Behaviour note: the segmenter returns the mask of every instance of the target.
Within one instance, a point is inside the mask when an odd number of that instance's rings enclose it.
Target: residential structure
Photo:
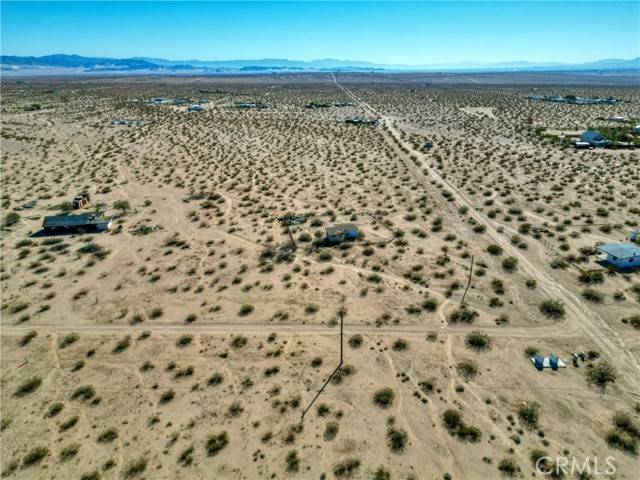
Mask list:
[[[612,142],[601,134],[598,130],[588,130],[581,134],[580,139],[581,142],[587,142],[592,146],[598,148],[602,148],[610,145]]]
[[[345,224],[336,224],[331,227],[326,227],[326,234],[325,238],[327,242],[335,244],[341,243],[345,241],[351,241],[356,239],[360,236],[360,232],[357,226],[351,223]]]
[[[631,269],[640,267],[640,246],[632,243],[625,242],[623,243],[617,243],[605,244],[595,247],[599,252],[606,255],[606,257],[602,259],[603,262],[619,269]]]

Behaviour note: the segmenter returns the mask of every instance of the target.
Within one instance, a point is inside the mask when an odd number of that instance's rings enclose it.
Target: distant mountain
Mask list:
[[[56,54],[38,57],[1,55],[0,60],[1,67],[4,74],[25,75],[35,74],[60,73],[136,73],[153,72],[158,74],[193,73],[206,73],[235,72],[241,73],[334,71],[349,72],[375,71],[380,72],[471,72],[578,71],[599,70],[603,71],[640,70],[640,57],[631,60],[617,59],[606,59],[588,63],[572,64],[557,62],[538,62],[518,61],[491,63],[468,62],[416,65],[399,65],[379,64],[370,62],[329,59],[306,61],[283,59],[225,60],[210,61],[194,60],[171,60],[143,57],[120,59],[62,54]]]

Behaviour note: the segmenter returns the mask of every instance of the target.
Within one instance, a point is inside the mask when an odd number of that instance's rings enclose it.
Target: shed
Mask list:
[[[351,223],[345,224],[336,224],[330,227],[326,227],[326,235],[325,239],[330,243],[341,243],[345,241],[349,241],[357,239],[360,235],[360,231],[356,225]]]
[[[108,218],[100,217],[94,214],[85,213],[77,215],[46,216],[43,221],[43,227],[45,231],[67,230],[65,231],[86,230],[104,231],[110,229],[112,224],[112,219]]]
[[[73,198],[72,203],[72,208],[74,209],[78,209],[83,208],[89,205],[90,201],[90,197],[89,193],[85,192],[84,192],[79,195]]]
[[[622,243],[617,243],[605,244],[595,247],[600,252],[607,255],[603,260],[604,262],[621,269],[631,269],[640,267],[640,246],[634,244],[632,243],[624,242]]]
[[[601,134],[599,131],[593,130],[588,130],[582,133],[580,137],[580,141],[589,143],[591,146],[599,148],[609,146],[612,142]]]

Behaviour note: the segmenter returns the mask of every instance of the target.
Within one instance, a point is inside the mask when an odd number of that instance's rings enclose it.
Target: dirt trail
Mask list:
[[[497,231],[495,222],[476,210],[473,201],[464,193],[447,180],[443,179],[438,172],[428,166],[425,153],[413,148],[412,144],[403,140],[401,132],[392,124],[391,119],[372,107],[338,82],[336,76],[332,74],[335,85],[357,103],[374,114],[384,122],[384,131],[413,155],[416,155],[431,178],[452,192],[459,206],[466,206],[470,216],[487,227],[486,232],[492,240],[501,246],[507,254],[518,259],[519,268],[537,281],[540,289],[551,298],[559,299],[566,305],[568,320],[579,330],[585,333],[606,355],[609,361],[615,365],[618,370],[633,389],[640,392],[640,359],[635,357],[623,341],[610,325],[573,293],[558,283],[541,267],[535,264],[520,251],[506,238]],[[556,337],[556,330],[552,327],[547,329],[547,337]]]
[[[123,333],[134,334],[146,331],[159,334],[178,334],[189,333],[216,334],[241,333],[269,334],[273,332],[301,335],[339,335],[338,327],[319,324],[276,323],[202,322],[189,324],[179,323],[151,323],[139,324],[134,327],[127,324],[103,324],[69,325],[49,323],[35,323],[15,325],[1,325],[0,330],[3,335],[22,335],[35,329],[41,332],[49,331],[58,333],[69,332],[92,334],[104,334]],[[345,323],[344,327],[345,335],[356,333],[381,336],[394,335],[415,336],[424,338],[428,332],[455,334],[462,335],[478,329],[478,325],[471,325],[427,327],[423,325],[398,325],[377,327],[373,325],[351,324]],[[550,326],[545,325],[526,327],[485,326],[481,329],[494,337],[523,338],[545,338],[549,336]],[[565,322],[553,326],[554,338],[575,338],[578,333]]]

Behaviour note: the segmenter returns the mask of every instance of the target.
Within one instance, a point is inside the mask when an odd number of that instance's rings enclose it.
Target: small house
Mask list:
[[[326,227],[326,234],[325,238],[327,242],[337,244],[341,243],[345,241],[351,241],[355,240],[360,236],[360,232],[357,226],[351,223],[345,224],[336,224],[330,227]]]
[[[204,110],[202,106],[198,104],[190,104],[188,108],[188,112],[201,112]]]
[[[625,242],[621,243],[604,244],[596,247],[599,252],[607,256],[602,260],[606,263],[619,269],[631,269],[640,267],[640,246],[630,243]]]
[[[593,149],[594,147],[588,142],[581,141],[578,141],[574,142],[574,148],[577,149]]]
[[[89,193],[85,192],[84,192],[79,195],[73,198],[72,203],[72,207],[73,209],[77,209],[84,208],[89,205],[90,201],[90,197]]]
[[[94,214],[85,213],[77,215],[70,215],[48,216],[44,217],[43,226],[44,230],[49,232],[58,231],[105,231],[110,229],[112,225],[112,219],[100,217]]]
[[[580,141],[589,143],[592,146],[598,148],[602,148],[610,145],[612,142],[601,134],[599,131],[593,130],[588,130],[580,135]]]

